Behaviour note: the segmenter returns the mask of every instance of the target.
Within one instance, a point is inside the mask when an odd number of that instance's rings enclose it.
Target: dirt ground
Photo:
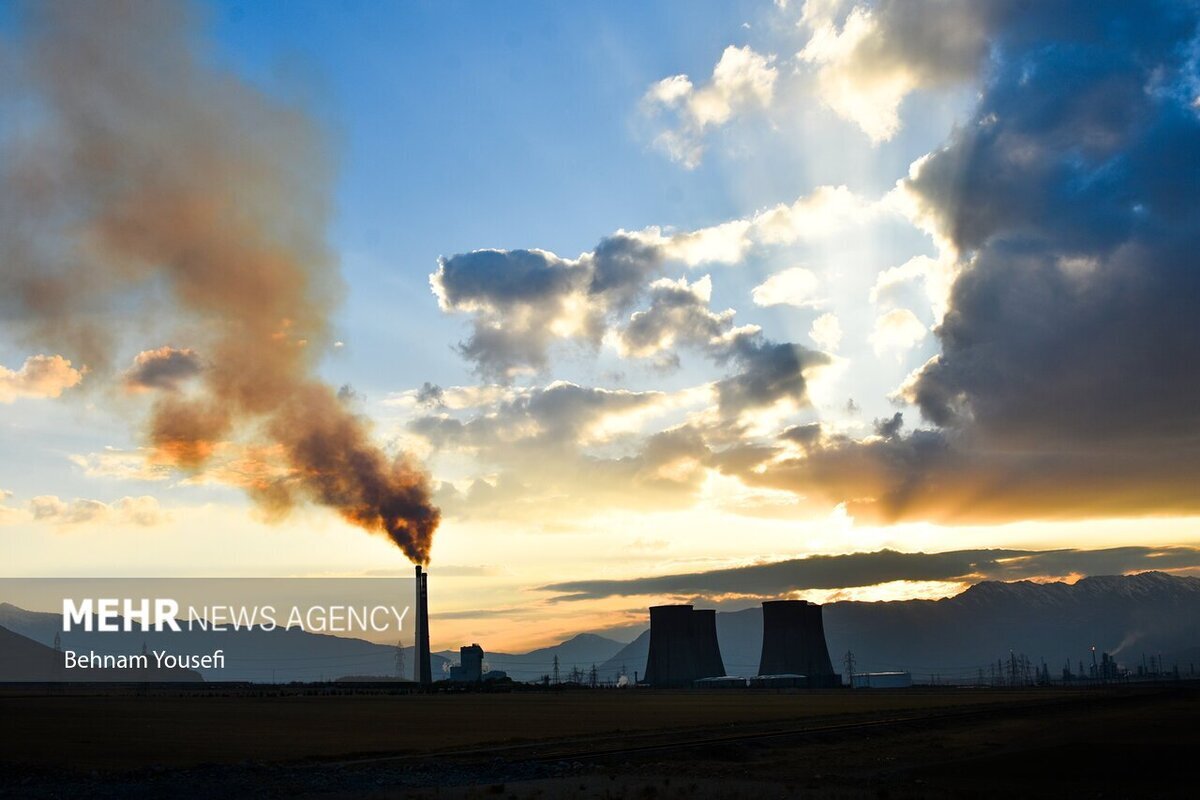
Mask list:
[[[0,696],[0,752],[6,764],[57,765],[68,752],[73,767],[101,770],[328,758],[360,755],[417,753],[493,744],[569,739],[607,733],[685,729],[789,721],[850,714],[872,715],[1020,700],[1029,694],[991,691],[859,693],[844,691],[824,693],[666,692],[607,690],[493,694],[309,694],[287,691],[262,695],[173,694],[167,690],[144,694]],[[1037,692],[1032,697],[1048,700],[1057,694]]]
[[[221,698],[214,697],[0,698],[0,797],[97,796],[352,798],[720,798],[1099,797],[1194,797],[1193,756],[1200,741],[1200,690],[1177,687],[1135,691],[1049,692],[920,692],[792,694],[604,693],[503,695]],[[266,738],[250,750],[261,755],[234,762],[242,743]],[[218,745],[204,738],[240,725],[247,727]],[[106,735],[97,715],[107,712],[114,729]],[[394,735],[388,746],[361,744],[376,737]],[[65,755],[80,747],[88,764]],[[103,756],[124,752],[98,768]],[[166,739],[145,748],[156,734]]]

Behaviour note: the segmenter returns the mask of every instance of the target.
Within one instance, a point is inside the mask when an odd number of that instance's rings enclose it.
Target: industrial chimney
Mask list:
[[[416,587],[416,615],[414,649],[414,682],[423,685],[432,684],[429,632],[427,575],[418,564],[415,569]]]
[[[676,686],[689,686],[697,679],[724,675],[724,669],[716,635],[715,610],[695,611],[691,605],[668,605],[649,608],[651,625],[649,654],[644,681],[653,686],[665,687]]]
[[[778,675],[793,674],[806,676],[809,688],[839,687],[842,679],[832,668],[823,628],[821,606],[801,600],[766,601],[762,604],[763,624],[763,644],[758,675]]]

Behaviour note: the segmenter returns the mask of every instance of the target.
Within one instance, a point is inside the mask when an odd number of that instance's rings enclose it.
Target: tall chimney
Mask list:
[[[429,632],[427,578],[427,573],[423,573],[421,565],[415,567],[417,612],[416,616],[414,646],[414,682],[423,685],[432,684]]]

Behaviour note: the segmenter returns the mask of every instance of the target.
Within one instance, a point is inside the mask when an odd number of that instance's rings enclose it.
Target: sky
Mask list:
[[[982,579],[1062,579],[1155,569],[1200,571],[1200,319],[1197,6],[1190,2],[851,0],[624,3],[129,2],[83,5],[64,2],[0,4],[0,529],[9,575],[389,575],[429,563],[434,649],[478,641],[497,651],[539,646],[588,629],[628,638],[655,602],[682,601],[735,609],[772,597],[877,600],[949,596]]]

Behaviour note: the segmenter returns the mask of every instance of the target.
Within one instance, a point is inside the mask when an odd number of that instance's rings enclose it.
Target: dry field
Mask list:
[[[561,741],[604,734],[725,728],[730,726],[777,725],[843,715],[876,716],[939,708],[1056,699],[1058,692],[923,691],[802,693],[698,692],[663,693],[640,690],[611,690],[498,694],[370,695],[306,695],[284,692],[274,696],[217,696],[172,694],[0,696],[0,759],[11,765],[58,765],[69,752],[72,767],[117,770],[141,767],[321,759],[376,754],[414,754],[469,747],[548,740]]]
[[[188,695],[173,691],[117,695],[0,695],[0,799],[151,796],[186,799],[244,796],[323,800],[426,798],[692,798],[851,798],[1194,797],[1192,768],[1200,739],[1200,687],[1176,686],[1076,691],[923,690],[805,693],[598,691],[423,695],[359,694]]]

